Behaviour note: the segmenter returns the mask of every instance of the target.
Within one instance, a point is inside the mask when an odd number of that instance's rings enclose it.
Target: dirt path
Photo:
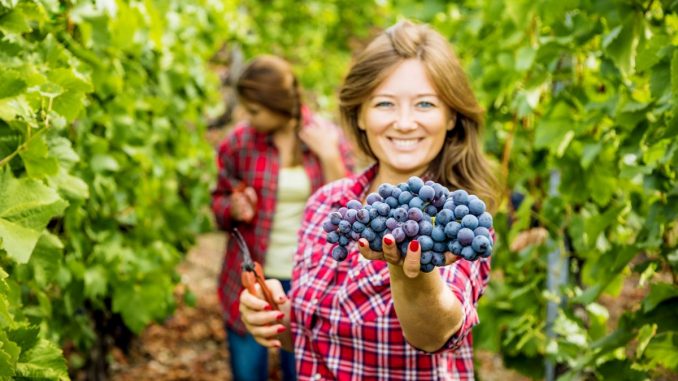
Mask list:
[[[222,254],[225,241],[223,233],[210,233],[199,237],[196,246],[189,253],[179,269],[184,284],[189,285],[197,301],[194,308],[180,303],[174,315],[163,324],[155,324],[147,328],[135,342],[128,356],[119,351],[112,352],[112,381],[137,381],[142,380],[165,381],[208,381],[212,380],[227,381],[232,379],[225,342],[225,334],[222,324],[219,306],[215,291],[216,278],[221,265]],[[480,365],[479,374],[479,381],[527,381],[528,379],[504,368],[499,357],[487,352],[477,353],[477,360]],[[182,300],[186,290],[181,286],[177,291],[178,300]],[[278,379],[277,374],[272,372],[271,380]]]

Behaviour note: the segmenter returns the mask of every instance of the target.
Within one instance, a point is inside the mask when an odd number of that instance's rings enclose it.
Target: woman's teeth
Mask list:
[[[396,139],[392,138],[390,139],[396,147],[401,148],[409,148],[414,146],[418,143],[419,139]]]

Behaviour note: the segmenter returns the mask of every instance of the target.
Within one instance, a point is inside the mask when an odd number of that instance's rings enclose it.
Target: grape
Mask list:
[[[392,197],[397,200],[398,200],[399,195],[403,192],[402,191],[401,189],[397,187],[393,187],[391,193],[390,197]]]
[[[443,227],[437,225],[433,227],[432,231],[431,236],[433,240],[438,242],[442,242],[446,240],[446,235],[445,235]]]
[[[446,242],[434,242],[433,249],[433,251],[438,252],[443,252],[447,251],[447,246]]]
[[[439,210],[443,208],[446,201],[446,198],[443,196],[439,198],[434,198],[430,205],[428,205],[437,209],[435,210]]]
[[[369,244],[370,248],[375,251],[382,251],[383,249],[383,245],[382,238],[377,236],[374,240],[370,241]]]
[[[369,209],[369,213],[370,219],[372,219],[376,218],[379,214],[376,208],[375,209],[374,207]]]
[[[388,216],[390,211],[390,207],[388,204],[381,202],[379,202],[375,207],[379,215],[384,216]]]
[[[408,179],[407,184],[412,192],[418,193],[421,188],[424,184],[423,180],[415,176],[413,176]]]
[[[370,221],[370,214],[368,210],[366,209],[360,209],[359,211],[358,209],[356,216],[356,220],[364,224],[368,224]]]
[[[431,204],[425,206],[424,211],[427,215],[433,216],[437,214],[438,212],[438,208]]]
[[[444,254],[440,253],[434,253],[433,256],[432,261],[431,263],[435,266],[443,266],[445,265],[445,261]]]
[[[402,205],[407,205],[414,196],[408,191],[404,191],[399,195],[398,200],[398,202]]]
[[[424,202],[421,198],[417,197],[413,197],[408,204],[410,208],[414,208],[423,209],[424,205]]]
[[[455,217],[453,212],[449,210],[445,209],[442,209],[436,216],[435,222],[437,226],[438,225],[445,226]]]
[[[376,233],[370,228],[369,227],[365,229],[364,229],[362,233],[361,232],[361,237],[365,238],[366,240],[371,241],[376,237]]]
[[[392,185],[387,183],[382,183],[378,188],[378,194],[382,196],[384,198],[391,196],[393,187]]]
[[[352,223],[356,221],[357,212],[358,210],[353,209],[349,209],[346,213],[344,217],[344,221],[345,220],[352,224]]]
[[[460,255],[463,247],[459,242],[458,240],[454,240],[449,242],[448,249],[451,252],[455,255]]]
[[[436,266],[432,263],[427,263],[429,264],[421,264],[420,267],[420,271],[426,273],[432,272],[435,267]]]
[[[338,228],[337,224],[333,224],[330,220],[326,220],[323,224],[322,226],[324,231],[327,233],[329,233],[334,231]]]
[[[481,235],[474,237],[474,238],[471,245],[474,251],[478,253],[483,253],[488,249],[491,244],[489,239],[487,237]]]
[[[394,196],[389,196],[383,201],[392,209],[397,208],[399,205],[397,198],[393,197]]]
[[[381,216],[380,216],[370,221],[370,226],[374,232],[381,232],[385,230],[386,228],[386,218]]]
[[[419,189],[418,194],[420,199],[424,202],[431,202],[435,196],[435,191],[432,187],[428,185],[424,185]]]
[[[380,202],[384,200],[383,199],[381,195],[377,193],[370,193],[366,198],[366,200],[367,204],[372,205],[376,202]]]
[[[408,217],[408,212],[405,208],[399,207],[401,208],[396,208],[393,212],[393,216],[396,220],[397,221],[402,223],[403,222],[407,221]]]
[[[346,205],[348,209],[355,209],[357,210],[362,208],[362,205],[360,201],[356,200],[350,200]]]
[[[331,254],[334,259],[338,261],[342,261],[345,260],[348,254],[348,250],[343,246],[337,245],[332,250]]]
[[[335,231],[330,231],[332,232],[328,232],[326,239],[327,242],[333,244],[337,243],[339,240],[339,234]]]
[[[428,236],[432,233],[433,225],[429,220],[425,219],[424,219],[419,222],[419,234],[423,236]]]
[[[452,193],[452,197],[456,205],[466,205],[468,202],[468,194],[465,190],[461,189],[457,190]]]
[[[476,216],[479,216],[485,212],[486,208],[486,207],[485,203],[481,200],[476,198],[469,201],[468,208],[469,206],[470,213]]]
[[[396,219],[392,217],[390,217],[386,219],[386,227],[389,231],[393,231],[394,229],[398,227],[398,223]]]
[[[422,251],[421,253],[420,264],[424,265],[430,263],[433,257],[433,252],[431,251]]]
[[[341,220],[338,226],[338,231],[341,233],[345,234],[350,232],[351,230],[351,225],[348,221],[344,220]]]
[[[471,214],[468,214],[462,218],[461,225],[466,228],[468,228],[472,230],[478,227],[478,221],[477,217]]]
[[[426,235],[422,235],[417,238],[417,239],[420,245],[422,253],[426,251],[432,250],[434,246],[434,242],[431,237],[430,237]]]
[[[352,230],[349,234],[350,238],[355,241],[357,241],[361,238],[361,234],[357,232]]]
[[[366,227],[367,226],[359,221],[355,221],[352,225],[352,231],[354,232],[361,233]]]
[[[493,250],[493,246],[491,244],[486,250],[484,253],[480,253],[479,257],[486,258],[490,256],[491,256]]]
[[[405,183],[401,183],[396,186],[402,191],[408,191],[410,190],[408,185]]]
[[[455,221],[450,221],[445,227],[444,231],[446,236],[450,239],[456,239],[459,231],[462,227],[461,224]]]
[[[454,210],[454,212],[455,218],[460,219],[461,219],[468,214],[469,214],[469,210],[467,206],[465,205],[457,205]]]
[[[331,224],[335,225],[339,225],[343,218],[342,214],[341,214],[338,212],[333,212],[329,214],[329,220]]]
[[[472,230],[467,228],[461,228],[457,234],[457,238],[459,242],[462,246],[467,246],[471,244],[474,238],[474,234]]]
[[[484,212],[478,217],[479,223],[479,225],[488,229],[492,227],[493,222],[493,218],[492,217],[488,212]]]
[[[399,243],[403,242],[405,240],[406,236],[402,228],[401,227],[397,227],[391,231],[391,233],[393,236],[396,242]]]
[[[349,243],[349,239],[348,237],[344,235],[340,235],[338,241],[339,245],[343,246],[347,246]]]
[[[418,222],[422,220],[423,218],[423,213],[420,209],[414,208],[412,208],[408,210],[407,214],[407,218],[414,221]]]
[[[412,220],[407,220],[402,226],[404,233],[409,237],[413,237],[417,235],[419,231],[419,226],[417,222]]]
[[[488,238],[490,240],[492,240],[491,234],[487,228],[482,226],[478,226],[474,231],[475,236],[484,236]]]
[[[465,246],[461,251],[461,255],[464,259],[469,260],[471,261],[476,259],[477,255],[476,253],[471,246]]]
[[[409,241],[405,240],[399,246],[401,256],[406,256],[406,254],[408,250],[409,245]]]

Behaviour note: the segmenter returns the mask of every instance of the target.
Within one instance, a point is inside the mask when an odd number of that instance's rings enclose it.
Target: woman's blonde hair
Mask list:
[[[359,128],[358,123],[362,106],[385,79],[399,64],[408,59],[419,59],[423,64],[427,74],[440,98],[450,109],[455,122],[454,128],[447,133],[445,144],[423,175],[452,189],[464,189],[480,197],[487,202],[489,207],[494,208],[497,187],[496,180],[482,151],[481,138],[483,119],[483,111],[473,93],[468,80],[449,42],[437,32],[425,25],[415,24],[409,21],[402,21],[388,29],[377,37],[357,56],[339,92],[341,120],[346,129],[355,137],[358,147],[369,156],[377,160],[369,145],[365,131]]]

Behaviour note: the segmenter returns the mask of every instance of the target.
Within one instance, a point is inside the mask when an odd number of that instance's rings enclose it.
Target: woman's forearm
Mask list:
[[[463,312],[461,303],[441,277],[439,272],[421,273],[415,278],[409,278],[404,274],[402,266],[389,264],[391,280],[391,290],[395,309],[405,337],[410,344],[419,349],[429,352],[433,352],[441,348],[461,327],[463,319]]]

